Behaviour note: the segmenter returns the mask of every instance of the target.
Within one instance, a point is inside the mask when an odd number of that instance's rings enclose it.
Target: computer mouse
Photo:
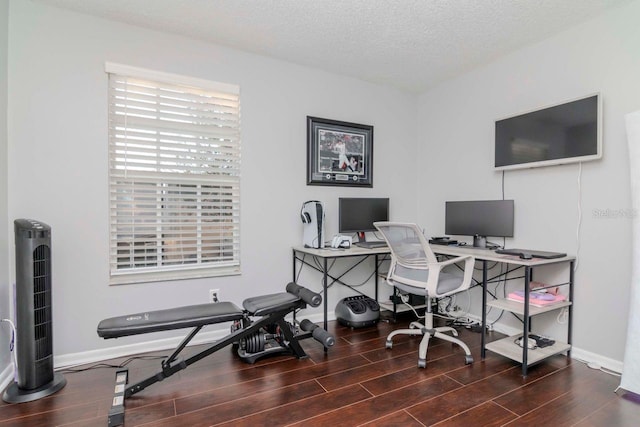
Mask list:
[[[533,258],[532,254],[523,252],[523,253],[520,254],[519,257],[521,259],[529,260]]]

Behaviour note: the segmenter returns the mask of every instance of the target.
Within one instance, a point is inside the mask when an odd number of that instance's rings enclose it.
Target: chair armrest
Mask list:
[[[454,264],[464,261],[466,262],[470,259],[474,262],[475,262],[475,258],[473,256],[469,255],[464,255],[458,257],[444,260],[437,263],[432,263],[428,265],[430,266],[434,264],[438,264],[443,267]]]
[[[435,263],[428,263],[429,273],[427,284],[427,291],[430,296],[435,297],[441,297],[468,289],[470,286],[473,275],[473,270],[475,262],[475,258],[469,254],[462,256]],[[461,285],[454,290],[445,293],[439,294],[437,290],[440,272],[444,267],[455,264],[460,262],[464,262],[464,266],[463,270],[464,274],[462,280]]]

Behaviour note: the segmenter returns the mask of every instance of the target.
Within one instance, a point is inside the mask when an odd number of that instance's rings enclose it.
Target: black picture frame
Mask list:
[[[373,126],[307,116],[307,185],[366,187],[373,188]]]

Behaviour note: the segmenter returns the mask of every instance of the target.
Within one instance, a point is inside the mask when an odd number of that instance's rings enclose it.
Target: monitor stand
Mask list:
[[[473,238],[473,247],[479,248],[486,249],[487,245],[486,244],[487,240],[486,236],[475,235]]]
[[[355,246],[372,249],[375,248],[379,248],[386,247],[387,245],[386,241],[382,240],[383,241],[372,240],[374,241],[367,241],[365,236],[365,232],[357,232],[358,240],[359,241],[355,243]]]

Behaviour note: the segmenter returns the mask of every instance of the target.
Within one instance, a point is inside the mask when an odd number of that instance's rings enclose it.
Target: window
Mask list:
[[[240,270],[240,226],[239,215],[240,181],[240,115],[239,88],[235,86],[109,63],[105,66],[109,80],[109,177],[110,199],[110,282],[114,284],[238,274]]]

